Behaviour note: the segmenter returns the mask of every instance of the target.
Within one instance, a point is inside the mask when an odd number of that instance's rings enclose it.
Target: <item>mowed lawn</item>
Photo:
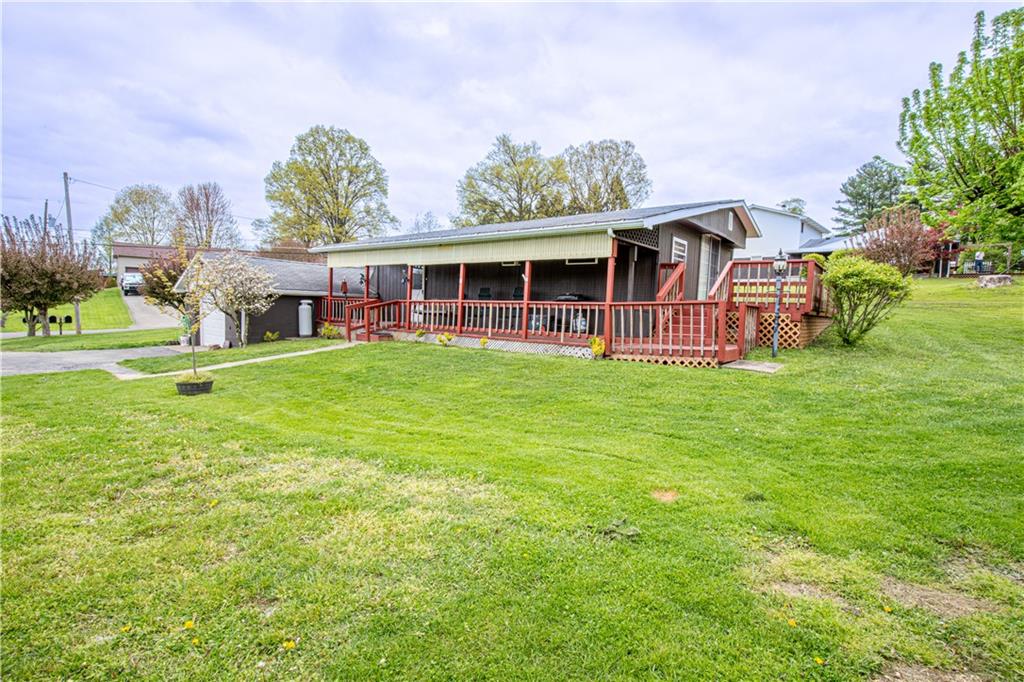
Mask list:
[[[827,338],[810,350],[783,352],[784,371],[771,375],[541,357],[409,343],[381,343],[219,371],[212,395],[182,399],[167,378],[121,382],[100,371],[3,379],[3,678],[296,679],[870,679],[900,662],[1009,680],[1024,677],[1024,296],[1021,288],[981,291],[964,281],[918,283],[914,300],[855,350],[840,348]]]
[[[80,310],[83,330],[116,329],[123,329],[131,326],[132,320],[130,313],[122,298],[121,290],[117,287],[110,287],[102,290],[80,304]],[[24,314],[20,311],[11,311],[2,332],[26,331],[26,326],[22,320]],[[66,304],[49,311],[50,315],[61,317],[74,314],[73,304]],[[70,329],[74,334],[74,322],[64,325],[65,334]],[[58,326],[54,323],[51,330],[55,336],[58,332]]]
[[[280,340],[276,342],[251,343],[244,348],[236,348],[196,352],[196,365],[199,367],[309,350],[344,343],[341,339],[308,338],[306,339]],[[121,365],[146,373],[158,373],[189,369],[193,366],[191,353],[185,353],[180,355],[149,358],[139,358],[121,361]]]
[[[85,350],[99,350],[142,347],[162,345],[177,341],[182,331],[177,326],[168,328],[138,330],[121,332],[109,332],[94,334],[71,334],[29,337],[25,336],[0,340],[0,349],[4,352],[51,352]]]

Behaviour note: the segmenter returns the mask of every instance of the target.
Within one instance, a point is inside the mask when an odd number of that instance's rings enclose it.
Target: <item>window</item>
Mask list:
[[[686,240],[676,236],[672,236],[671,263],[687,263],[687,244]]]
[[[566,265],[590,265],[597,264],[598,260],[596,257],[592,259],[566,259],[565,261]]]

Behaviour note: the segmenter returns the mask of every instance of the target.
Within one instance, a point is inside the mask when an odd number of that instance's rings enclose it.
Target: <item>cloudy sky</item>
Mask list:
[[[984,8],[991,16],[1011,5],[785,5],[568,5],[117,4],[33,5],[4,3],[2,10],[2,182],[3,214],[39,214],[47,197],[53,212],[63,203],[61,172],[70,172],[75,231],[84,237],[114,196],[111,189],[134,183],[157,183],[172,191],[186,183],[216,179],[226,189],[244,233],[252,219],[268,215],[263,180],[273,161],[286,158],[294,137],[316,123],[344,127],[367,141],[390,175],[390,208],[406,226],[422,211],[445,217],[456,209],[455,183],[503,131],[520,140],[536,140],[547,154],[590,139],[631,139],[647,162],[654,189],[647,205],[726,198],[769,204],[794,195],[807,199],[810,216],[829,223],[840,183],[874,153],[899,160],[895,145],[901,97],[924,85],[929,61],[949,63],[969,44],[974,12]]]

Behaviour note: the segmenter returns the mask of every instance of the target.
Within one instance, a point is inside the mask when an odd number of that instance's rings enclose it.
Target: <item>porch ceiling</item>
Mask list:
[[[388,248],[372,248],[348,251],[334,251],[328,253],[328,267],[342,267],[388,265],[432,265],[466,263],[487,263],[532,260],[536,261],[587,258],[606,258],[611,255],[612,239],[606,231],[504,239],[491,239],[484,241],[422,245],[406,245]]]

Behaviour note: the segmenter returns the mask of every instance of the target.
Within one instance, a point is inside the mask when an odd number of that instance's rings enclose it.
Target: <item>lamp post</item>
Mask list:
[[[778,351],[778,347],[780,316],[782,285],[782,277],[787,267],[787,260],[785,254],[780,249],[773,262],[773,269],[775,273],[776,290],[773,325],[772,348],[771,358],[776,358]]]

